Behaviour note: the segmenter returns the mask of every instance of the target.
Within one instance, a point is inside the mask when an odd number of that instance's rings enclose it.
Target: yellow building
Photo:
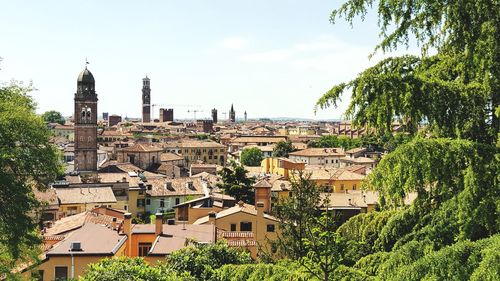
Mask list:
[[[194,222],[194,225],[214,225],[217,230],[217,239],[226,239],[230,246],[245,248],[251,253],[252,258],[257,258],[260,251],[270,251],[269,240],[275,240],[279,232],[279,225],[278,220],[274,217],[265,213],[265,206],[264,202],[258,202],[256,206],[246,204],[240,201],[233,207],[221,211],[217,213],[211,213],[207,216],[201,218]]]
[[[171,142],[164,144],[164,148],[166,152],[175,153],[184,157],[187,168],[193,163],[202,162],[206,164],[215,164],[223,166],[225,165],[227,158],[227,149],[224,145],[211,141],[206,141],[188,140],[190,141]]]
[[[316,130],[310,126],[297,126],[293,127],[287,127],[278,129],[278,133],[281,135],[289,135],[296,136],[303,135],[301,136],[308,135],[314,135],[316,134]]]
[[[335,193],[344,192],[347,190],[360,190],[362,182],[366,176],[361,174],[355,173],[343,168],[333,168],[329,169],[325,168],[320,169],[316,169],[306,170],[305,173],[309,178],[319,186],[323,188],[324,191],[331,192],[337,192]]]
[[[286,158],[277,158],[269,157],[262,160],[261,164],[262,172],[268,174],[274,174],[283,176],[285,179],[289,179],[292,173],[296,172],[294,171],[304,170],[306,164],[296,162]]]
[[[65,138],[70,141],[74,141],[74,126],[64,125],[57,124],[52,130],[55,136]]]
[[[111,208],[118,208],[117,201],[112,191],[111,187],[65,187],[61,188],[54,188],[59,202],[59,208],[58,212],[63,216],[73,215],[94,209],[101,206],[105,206]]]
[[[66,239],[58,243],[46,253],[44,258],[39,266],[27,273],[37,273],[42,277],[41,280],[54,280],[58,278],[62,280],[83,276],[89,264],[98,262],[104,258],[110,258],[125,255],[125,249],[127,236],[120,233],[104,225],[91,223],[87,223],[67,237]]]

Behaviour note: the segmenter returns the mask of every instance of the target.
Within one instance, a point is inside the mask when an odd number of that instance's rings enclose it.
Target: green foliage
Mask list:
[[[241,152],[240,161],[242,165],[249,166],[260,166],[261,162],[263,159],[263,154],[261,150],[260,149],[256,147],[251,147],[253,148],[247,148],[245,149]]]
[[[60,112],[52,110],[51,111],[47,111],[42,114],[42,117],[45,122],[52,123],[57,123],[62,125],[65,124],[65,119]]]
[[[303,239],[306,253],[306,256],[301,258],[300,262],[305,269],[313,276],[321,280],[329,280],[335,275],[334,272],[342,263],[344,259],[345,250],[346,246],[345,241],[335,230],[336,227],[329,212],[325,212],[319,217],[315,217],[312,223],[314,225],[307,230],[308,235]]]
[[[291,180],[291,193],[289,197],[281,199],[273,208],[275,217],[279,220],[281,234],[277,240],[271,241],[277,249],[279,255],[293,259],[297,259],[307,256],[307,251],[304,239],[308,238],[308,231],[313,227],[318,212],[317,208],[321,203],[320,192],[318,187],[311,181],[310,181],[308,175],[300,174]]]
[[[188,272],[199,280],[209,280],[213,274],[215,270],[226,264],[246,264],[253,263],[249,253],[239,248],[229,247],[224,241],[220,241],[212,245],[203,245],[189,246],[175,252],[168,256],[166,266],[173,271],[182,272]]]
[[[237,265],[225,265],[216,270],[211,280],[226,281],[238,281],[242,280],[255,281],[267,280],[271,281],[290,280],[304,281],[311,280],[310,275],[301,270],[299,263],[290,262],[285,260],[286,261],[281,261],[277,264],[268,264],[264,263]]]
[[[377,151],[392,151],[400,145],[410,141],[413,137],[407,134],[403,133],[397,133],[393,135],[392,133],[388,133],[381,135],[365,135],[358,138],[352,138],[345,136],[341,136],[331,135],[323,136],[317,140],[313,140],[308,143],[308,147],[319,148],[342,148],[347,150],[358,147],[365,147],[372,150]]]
[[[61,173],[58,150],[49,143],[50,133],[42,119],[34,113],[36,105],[28,94],[32,88],[13,83],[7,86],[0,86],[0,203],[0,247],[3,253],[0,257],[0,275],[4,273],[6,269],[12,268],[23,252],[23,248],[34,247],[40,242],[35,230],[36,226],[29,213],[40,206],[33,193],[33,188],[44,189]]]
[[[240,200],[249,204],[253,204],[255,199],[253,187],[254,179],[246,176],[247,172],[243,166],[239,165],[235,162],[231,161],[228,166],[224,167],[218,174],[222,179],[222,183],[217,183],[218,187],[224,190],[224,193],[233,197],[238,201]]]
[[[407,56],[385,59],[373,67],[367,69],[352,81],[335,86],[317,101],[317,106],[324,108],[335,104],[345,90],[352,90],[352,99],[345,113],[347,118],[352,119],[355,125],[374,127],[381,133],[390,132],[392,124],[395,119],[401,122],[405,131],[413,135],[417,132],[419,124],[425,121],[435,135],[443,137],[456,137],[467,138],[479,141],[488,142],[491,137],[488,121],[491,112],[488,108],[490,100],[488,94],[480,83],[472,82],[465,84],[460,78],[460,74],[455,68],[460,58],[441,55],[422,59],[412,56]]]
[[[288,157],[289,153],[294,151],[294,149],[292,143],[289,141],[281,141],[277,143],[273,149],[272,156],[275,157]]]
[[[413,242],[391,254],[389,258],[380,265],[380,271],[378,277],[383,280],[468,280],[472,279],[479,280],[497,280],[500,275],[500,263],[493,263],[499,260],[500,246],[500,235],[496,235],[489,238],[473,242],[469,241],[462,241],[436,251],[429,250],[423,242]]]
[[[184,281],[197,280],[186,273],[178,273],[163,265],[153,266],[149,265],[141,258],[133,258],[121,257],[110,259],[106,258],[95,264],[91,264],[85,275],[79,280],[86,281],[127,281],[131,280],[142,281],[171,281],[184,280]]]
[[[415,220],[422,221],[422,215],[435,210],[452,212],[459,226],[458,233],[459,237],[473,239],[483,238],[496,233],[500,228],[500,188],[498,172],[500,168],[498,148],[463,140],[433,139],[422,139],[413,141],[400,147],[382,159],[377,168],[368,177],[368,187],[378,190],[385,203],[385,207],[392,207],[401,206],[406,195],[411,192],[418,192],[418,197],[414,204],[416,215]],[[456,200],[447,204],[456,204],[456,208],[448,206],[444,202],[451,199]],[[429,218],[436,220],[435,214]],[[443,218],[450,217],[447,213]]]

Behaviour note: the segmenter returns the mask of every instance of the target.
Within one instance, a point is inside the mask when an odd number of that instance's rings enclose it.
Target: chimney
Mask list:
[[[132,214],[130,213],[125,213],[124,215],[124,219],[122,223],[123,223],[123,228],[122,230],[125,235],[129,236],[131,233],[131,218]]]
[[[131,256],[132,246],[131,241],[132,243],[131,230],[131,218],[132,214],[130,213],[125,213],[124,215],[124,219],[122,223],[123,227],[122,229],[123,233],[127,236],[127,238],[126,245],[127,243],[126,250],[127,256]]]
[[[216,223],[216,212],[212,211],[208,214],[210,224],[215,225]]]
[[[161,213],[156,213],[155,226],[155,236],[158,236],[162,234],[163,232],[163,214]]]

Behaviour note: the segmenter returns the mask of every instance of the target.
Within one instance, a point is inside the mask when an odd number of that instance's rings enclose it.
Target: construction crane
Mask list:
[[[194,115],[194,122],[196,122],[196,113],[199,112],[204,112],[203,110],[199,110],[193,109],[195,110],[189,110],[186,112],[190,113],[191,111]]]

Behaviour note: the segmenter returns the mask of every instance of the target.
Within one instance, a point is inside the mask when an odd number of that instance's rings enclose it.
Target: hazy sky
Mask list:
[[[242,118],[246,109],[249,118],[262,117],[297,117],[322,119],[339,118],[343,109],[329,109],[314,115],[313,108],[317,99],[334,84],[351,79],[363,69],[376,63],[382,55],[369,60],[368,56],[379,41],[376,14],[370,14],[364,22],[358,21],[353,28],[341,20],[334,25],[329,22],[329,14],[342,1],[265,0],[239,1],[235,0],[123,1],[0,1],[0,57],[4,58],[0,65],[0,81],[4,82],[13,79],[32,82],[38,90],[33,93],[41,112],[52,109],[60,111],[67,116],[72,115],[77,76],[84,67],[86,57],[90,63],[89,67],[95,78],[99,101],[98,111],[132,117],[140,117],[142,79],[146,74],[151,78],[152,104],[173,105],[175,118],[193,118],[186,105],[200,106],[193,108],[204,111],[197,114],[197,118],[209,117],[211,108],[217,108],[221,120],[233,102],[237,118]],[[344,97],[343,108],[350,97]],[[158,117],[158,106],[153,114]]]

